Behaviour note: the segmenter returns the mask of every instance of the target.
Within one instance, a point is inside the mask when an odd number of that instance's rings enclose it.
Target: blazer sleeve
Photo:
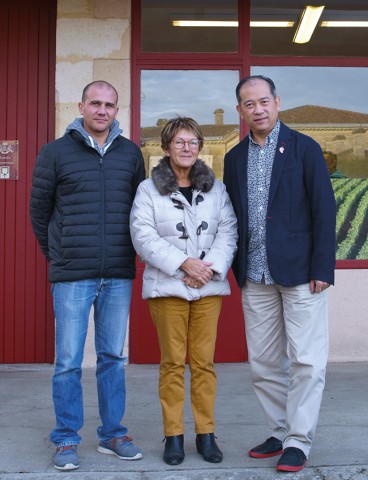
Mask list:
[[[312,227],[312,252],[310,262],[310,280],[319,280],[324,281],[330,284],[334,284],[334,277],[336,246],[336,203],[330,177],[320,145],[312,139],[308,139],[306,146],[304,157],[304,178],[310,206]]]

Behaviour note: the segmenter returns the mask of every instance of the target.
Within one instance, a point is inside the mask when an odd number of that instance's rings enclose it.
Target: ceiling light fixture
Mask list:
[[[307,43],[310,39],[319,20],[325,6],[317,6],[319,7],[311,6],[307,6],[304,10],[292,42],[297,43]]]
[[[368,21],[324,21],[321,23],[321,27],[368,27]]]
[[[280,28],[289,27],[293,27],[295,22],[291,21],[250,21],[250,26],[253,27],[263,27],[267,28],[271,27],[282,27]]]
[[[172,22],[173,26],[180,27],[238,27],[238,21],[218,21],[210,20],[212,21],[200,20],[173,20]],[[251,21],[250,24],[251,27],[262,27],[266,28],[271,27],[293,27],[294,23],[293,21]]]
[[[180,27],[238,27],[238,21],[227,21],[213,20],[209,21],[203,20],[173,20],[172,22],[173,26]]]

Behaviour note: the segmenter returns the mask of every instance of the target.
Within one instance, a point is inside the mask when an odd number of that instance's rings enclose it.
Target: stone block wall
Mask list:
[[[129,0],[58,0],[56,50],[56,137],[62,136],[67,125],[79,115],[77,108],[84,86],[95,80],[105,80],[114,85],[119,94],[119,105],[120,109],[118,117],[124,136],[130,138],[130,20],[131,16]]]

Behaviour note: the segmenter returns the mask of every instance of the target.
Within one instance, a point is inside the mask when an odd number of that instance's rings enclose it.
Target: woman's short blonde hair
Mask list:
[[[161,132],[161,146],[164,151],[168,150],[170,144],[178,132],[183,129],[193,132],[196,137],[200,142],[199,146],[199,150],[201,150],[203,146],[204,139],[202,131],[200,127],[197,122],[193,119],[189,117],[180,117],[180,116],[169,120]]]

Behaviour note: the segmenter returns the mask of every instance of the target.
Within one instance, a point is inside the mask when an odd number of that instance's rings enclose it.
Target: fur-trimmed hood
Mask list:
[[[152,169],[151,177],[157,189],[161,195],[168,195],[179,190],[179,186],[173,171],[170,166],[170,161],[168,156],[164,156],[160,161],[158,165]],[[192,187],[203,192],[207,192],[210,191],[214,184],[215,180],[214,172],[202,160],[198,159],[191,168],[189,176]]]

